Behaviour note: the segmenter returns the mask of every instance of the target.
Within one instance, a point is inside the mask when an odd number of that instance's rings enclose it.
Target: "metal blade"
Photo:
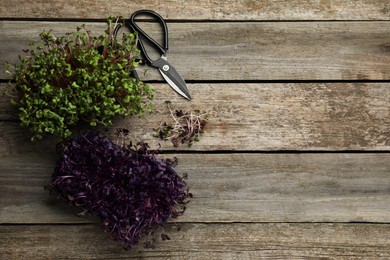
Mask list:
[[[161,59],[156,62],[153,63],[153,66],[158,67],[159,70],[161,74],[168,84],[179,94],[185,98],[191,101],[191,97],[187,88],[185,81],[172,65],[169,64],[166,60],[162,59]]]
[[[183,92],[182,88],[184,87],[179,87],[173,80],[160,69],[159,70],[160,72],[163,77],[172,88],[179,94],[185,98],[189,100],[191,100],[191,96],[189,94],[187,89],[186,88]],[[182,84],[181,86],[183,86]]]

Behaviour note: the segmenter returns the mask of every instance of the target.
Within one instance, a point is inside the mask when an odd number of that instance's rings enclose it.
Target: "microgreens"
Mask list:
[[[63,154],[58,161],[50,182],[46,187],[53,195],[67,200],[71,205],[80,207],[84,210],[80,215],[90,214],[100,217],[103,228],[112,239],[120,241],[125,248],[129,248],[138,243],[142,234],[149,234],[153,230],[165,223],[170,218],[175,218],[183,214],[185,205],[192,196],[185,181],[172,168],[177,164],[177,160],[161,159],[157,158],[155,153],[149,151],[147,143],[140,143],[135,146],[119,146],[106,137],[101,136],[96,132],[89,132],[77,138],[69,140],[65,143]],[[169,236],[162,234],[162,240],[168,240]]]
[[[108,27],[104,34],[94,38],[84,25],[77,28],[76,32],[70,33],[58,38],[50,31],[45,31],[40,34],[41,44],[35,47],[35,43],[31,43],[31,50],[24,50],[24,54],[19,56],[20,62],[14,66],[7,62],[7,70],[12,76],[11,82],[16,98],[12,101],[18,107],[21,125],[29,128],[33,133],[33,140],[38,139],[49,133],[65,139],[71,135],[70,127],[80,121],[88,122],[92,127],[98,124],[110,125],[112,117],[119,115],[125,116],[138,114],[142,115],[145,109],[151,110],[150,102],[153,98],[153,91],[147,83],[139,82],[131,76],[131,72],[138,66],[139,51],[136,47],[137,40],[136,35],[128,33],[117,39],[114,35],[114,27],[119,23],[112,18],[108,18]]]
[[[191,146],[194,141],[199,141],[200,136],[204,131],[208,118],[208,113],[197,110],[192,109],[189,111],[184,112],[181,110],[173,110],[170,105],[171,103],[170,101],[166,101],[167,106],[170,112],[170,114],[174,122],[172,123],[163,122],[159,127],[155,129],[155,136],[163,140],[170,140],[176,148],[181,144],[187,143]]]

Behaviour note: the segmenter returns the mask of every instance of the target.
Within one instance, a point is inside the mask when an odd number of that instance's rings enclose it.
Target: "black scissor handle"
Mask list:
[[[153,61],[148,55],[144,46],[143,40],[147,41],[151,45],[159,51],[161,55],[165,54],[168,50],[168,29],[166,23],[162,17],[162,16],[155,12],[150,10],[140,10],[135,12],[131,15],[130,19],[125,21],[126,26],[131,28],[133,32],[137,32],[139,36],[139,46],[141,51],[145,58],[149,63],[153,63]],[[146,15],[151,16],[157,19],[157,20],[161,25],[163,29],[163,46],[162,46],[152,38],[143,30],[135,23],[135,17],[141,15]]]

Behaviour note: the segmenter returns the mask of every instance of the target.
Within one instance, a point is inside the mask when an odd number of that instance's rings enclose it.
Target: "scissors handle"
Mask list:
[[[137,32],[140,38],[138,42],[142,53],[147,61],[151,64],[154,61],[148,56],[143,42],[144,40],[159,51],[161,55],[165,54],[168,50],[168,29],[166,23],[162,17],[157,13],[153,11],[149,10],[141,10],[134,12],[131,16],[129,20],[125,21],[126,26],[131,28],[133,32]],[[157,20],[161,25],[163,29],[163,47],[151,37],[135,23],[135,18],[140,15],[146,15],[151,16],[157,19]]]

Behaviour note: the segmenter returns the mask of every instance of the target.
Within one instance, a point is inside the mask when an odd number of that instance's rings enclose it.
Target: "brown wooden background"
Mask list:
[[[56,162],[55,141],[52,137],[36,143],[29,142],[29,133],[19,127],[16,111],[9,103],[9,97],[0,95],[0,259],[141,259],[256,259],[264,257],[285,259],[302,258],[390,258],[390,5],[390,1],[370,0],[342,1],[335,0],[247,1],[191,1],[177,0],[161,1],[21,0],[0,2],[0,70],[4,71],[4,61],[16,62],[18,53],[44,29],[63,34],[84,23],[96,34],[103,32],[105,17],[121,15],[126,17],[136,10],[146,8],[155,10],[168,20],[170,43],[169,60],[189,83],[189,88],[196,106],[211,113],[209,127],[203,138],[191,148],[183,147],[175,149],[168,143],[162,143],[164,152],[179,158],[178,172],[188,172],[190,186],[194,196],[185,215],[178,219],[183,228],[178,232],[172,223],[166,228],[172,240],[159,243],[156,249],[145,249],[141,245],[125,252],[118,244],[107,239],[95,219],[75,217],[77,211],[52,198],[43,190]],[[151,136],[152,128],[170,118],[163,102],[170,99],[176,108],[189,108],[190,104],[176,95],[154,70],[149,70],[142,79],[150,81],[158,93],[153,114],[142,119],[136,118],[118,119],[106,134],[113,136],[116,127],[130,128],[132,141],[147,140],[153,147],[158,141]],[[7,76],[1,71],[0,92],[7,90]]]

